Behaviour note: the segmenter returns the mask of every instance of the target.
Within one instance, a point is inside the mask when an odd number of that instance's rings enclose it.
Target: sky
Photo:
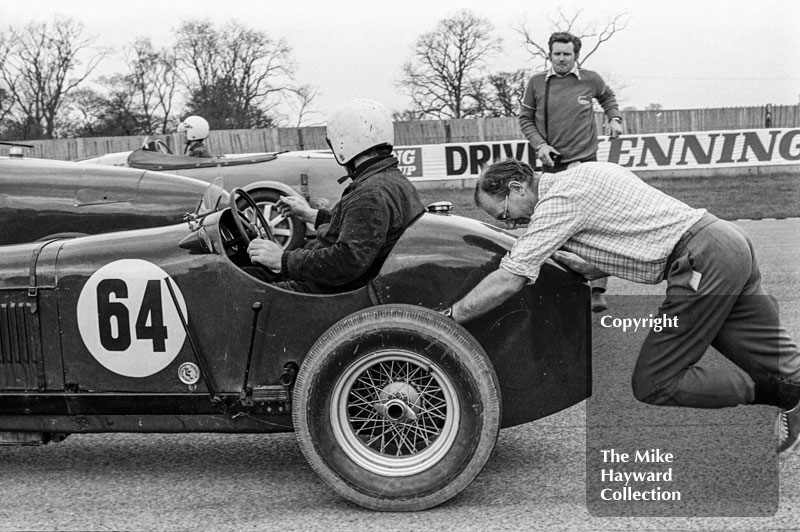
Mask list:
[[[139,37],[149,37],[157,47],[172,44],[174,31],[184,19],[208,19],[221,23],[234,20],[288,42],[297,67],[296,82],[319,87],[313,106],[319,123],[336,105],[349,99],[363,97],[377,99],[396,112],[408,108],[409,100],[396,85],[404,63],[412,57],[412,46],[419,36],[434,29],[438,21],[466,8],[494,25],[494,35],[503,39],[503,52],[491,59],[491,71],[509,71],[540,66],[532,61],[517,28],[524,27],[545,42],[553,27],[548,20],[561,7],[567,14],[582,8],[581,20],[602,25],[612,14],[630,13],[628,25],[607,42],[583,66],[599,72],[616,91],[622,107],[644,108],[654,102],[666,109],[799,104],[800,98],[800,3],[795,0],[724,1],[716,0],[671,0],[659,2],[627,0],[596,0],[589,2],[537,2],[517,0],[415,0],[355,2],[351,1],[197,0],[190,2],[139,0],[112,3],[80,0],[0,0],[0,29],[33,21],[51,21],[56,14],[69,16],[85,25],[85,36],[96,37],[93,45],[121,50]],[[123,72],[122,62],[106,62],[101,73]]]

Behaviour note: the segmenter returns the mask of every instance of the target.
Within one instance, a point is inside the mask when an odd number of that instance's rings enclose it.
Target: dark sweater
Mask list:
[[[597,155],[597,135],[592,99],[597,99],[609,119],[620,115],[614,92],[605,83],[599,75],[590,70],[580,69],[580,79],[573,73],[560,77],[553,74],[550,78],[548,125],[544,125],[544,104],[546,72],[539,73],[530,78],[523,95],[519,121],[523,133],[534,149],[545,142],[559,151],[565,164],[574,161],[583,161]]]

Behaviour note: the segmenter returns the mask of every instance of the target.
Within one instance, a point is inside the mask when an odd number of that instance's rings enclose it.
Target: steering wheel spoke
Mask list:
[[[248,246],[252,238],[251,235],[258,236],[265,235],[267,239],[277,243],[271,227],[264,214],[258,205],[248,193],[242,189],[236,188],[231,192],[230,199],[230,206],[235,224],[241,240]],[[237,201],[240,196],[247,206],[244,210],[239,210]],[[247,211],[251,211],[256,219],[251,221],[248,216]]]

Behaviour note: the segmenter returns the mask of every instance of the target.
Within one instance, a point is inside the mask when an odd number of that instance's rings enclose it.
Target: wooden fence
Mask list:
[[[771,106],[645,111],[622,111],[625,133],[638,134],[761,128],[767,127],[767,109],[771,114],[771,128],[800,128],[800,105]],[[522,139],[522,134],[516,117],[438,120],[403,122],[395,122],[395,142],[397,146]],[[207,144],[214,154],[299,150],[327,149],[324,126],[323,127],[284,128],[212,131]],[[139,148],[145,140],[143,136],[129,137],[99,137],[20,142],[34,146],[24,154],[29,157],[68,160],[75,160]],[[182,137],[177,134],[151,136],[165,142],[175,154],[182,150]],[[602,113],[595,113],[599,131],[603,131],[604,117]],[[7,155],[9,147],[0,144],[0,155]]]

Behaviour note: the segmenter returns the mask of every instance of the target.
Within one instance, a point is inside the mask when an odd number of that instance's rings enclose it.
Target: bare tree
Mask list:
[[[173,54],[167,49],[155,50],[148,38],[139,38],[125,50],[126,72],[100,77],[93,86],[81,86],[67,97],[67,110],[62,118],[63,125],[60,129],[72,135],[85,136],[138,135],[142,134],[165,133],[171,129],[173,103],[177,93],[177,74]]]
[[[0,124],[2,124],[4,119],[9,113],[11,109],[12,100],[3,80],[0,76]],[[0,31],[0,72],[2,72],[6,57],[8,53],[7,39],[4,33]],[[0,129],[0,133],[2,133],[2,129]]]
[[[538,39],[522,24],[516,30],[523,36],[525,47],[533,59],[541,61],[542,69],[546,68],[549,60],[548,38],[552,32],[569,32],[581,39],[582,47],[577,63],[580,67],[598,50],[601,45],[610,39],[617,33],[625,29],[630,19],[629,13],[623,12],[609,16],[604,24],[594,23],[585,23],[581,20],[583,16],[583,9],[576,9],[570,14],[559,8],[555,16],[548,16],[549,32],[541,34]]]
[[[177,32],[176,61],[187,70],[183,80],[189,93],[188,111],[204,115],[212,127],[223,128],[263,127],[273,121],[282,96],[288,91],[295,70],[290,55],[290,49],[283,39],[272,39],[262,32],[247,28],[237,22],[230,22],[218,30],[208,20],[183,22]]]
[[[67,102],[60,131],[73,136],[116,136],[121,135],[130,136],[145,133],[142,125],[146,122],[136,101],[137,95],[131,74],[116,73],[110,76],[104,76],[98,79],[98,89],[88,86],[83,86],[70,93],[66,99]]]
[[[408,109],[400,111],[392,111],[392,115],[393,121],[397,122],[410,121],[414,121],[419,120],[419,113]]]
[[[141,126],[142,132],[146,134],[159,133],[167,133],[172,116],[172,110],[178,87],[178,74],[176,69],[174,52],[167,49],[155,50],[149,38],[137,38],[129,52],[127,62],[131,81],[135,93],[134,100],[139,109],[142,122]]]
[[[476,85],[486,72],[486,60],[501,50],[501,39],[490,36],[494,28],[488,20],[476,16],[467,10],[461,10],[451,17],[441,20],[434,31],[421,35],[415,43],[412,59],[403,65],[403,76],[397,85],[411,97],[412,107],[409,114],[417,118],[465,118],[479,113],[480,107],[471,96]]]
[[[142,113],[141,107],[138,100],[139,92],[135,82],[135,75],[117,73],[110,76],[105,76],[100,79],[101,84],[105,87],[108,95],[100,117],[104,126],[105,134],[120,135],[129,135],[147,134],[143,127],[147,120]]]
[[[319,112],[311,110],[311,106],[314,100],[319,93],[319,87],[313,87],[307,84],[291,89],[295,100],[289,104],[297,116],[295,127],[302,127],[305,120],[312,115],[319,115]],[[322,124],[322,121],[317,121],[304,126],[317,126]]]
[[[23,28],[10,27],[1,55],[6,57],[0,68],[0,75],[12,101],[12,113],[20,126],[20,134],[27,139],[54,138],[58,114],[65,102],[65,97],[87,78],[108,52],[98,50],[83,64],[78,57],[95,39],[82,37],[83,25],[70,18],[56,16],[52,23],[31,22]],[[76,70],[82,66],[81,71],[76,74]]]
[[[67,99],[67,105],[69,109],[68,120],[68,125],[66,128],[66,133],[71,136],[85,136],[89,137],[101,134],[102,126],[101,122],[104,112],[107,107],[108,101],[99,91],[89,87],[81,87],[70,93]]]
[[[525,69],[521,69],[514,71],[493,73],[471,85],[470,97],[476,102],[475,116],[495,117],[516,116],[519,110],[519,103],[522,97],[529,75],[529,71]]]

